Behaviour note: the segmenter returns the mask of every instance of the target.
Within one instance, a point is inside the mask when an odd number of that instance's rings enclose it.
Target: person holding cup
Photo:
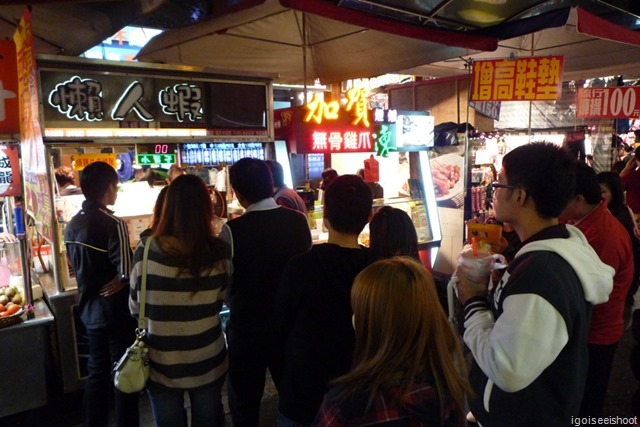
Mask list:
[[[489,272],[485,272],[482,279],[470,280],[468,269],[458,268],[456,272],[458,296],[464,307],[464,340],[474,358],[469,380],[475,393],[469,401],[471,411],[482,426],[564,426],[578,413],[584,388],[588,362],[587,339],[592,305],[607,301],[613,282],[613,269],[602,262],[581,232],[574,226],[559,224],[558,217],[572,196],[575,184],[575,161],[558,146],[550,143],[534,143],[515,148],[504,157],[498,181],[493,184],[493,202],[496,220],[511,223],[523,244],[496,286],[488,293]]]

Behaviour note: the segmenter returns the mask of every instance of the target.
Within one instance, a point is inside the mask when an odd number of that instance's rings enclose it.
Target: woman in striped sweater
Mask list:
[[[213,212],[209,194],[203,181],[194,175],[183,175],[172,181],[157,225],[153,233],[148,258],[146,300],[146,316],[148,320],[147,341],[151,363],[150,375],[147,388],[156,424],[160,426],[184,426],[184,391],[190,395],[192,426],[215,426],[224,424],[224,415],[221,411],[221,390],[227,371],[227,353],[219,317],[230,275],[231,264],[228,245],[214,236],[212,229]],[[130,310],[134,316],[138,315],[143,253],[144,246],[141,242],[134,255],[134,266],[131,276]]]

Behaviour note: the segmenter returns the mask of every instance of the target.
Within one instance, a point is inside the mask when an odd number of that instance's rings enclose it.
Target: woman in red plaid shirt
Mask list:
[[[406,256],[377,261],[365,269],[356,277],[351,293],[351,300],[356,338],[353,367],[349,373],[335,380],[334,385],[327,393],[313,426],[353,426],[379,424],[405,426],[465,426],[465,394],[470,391],[462,352],[459,341],[439,303],[433,278],[423,266]]]

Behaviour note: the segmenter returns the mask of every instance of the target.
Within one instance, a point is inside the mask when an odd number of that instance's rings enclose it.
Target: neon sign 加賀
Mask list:
[[[326,121],[335,121],[340,119],[340,106],[338,101],[334,101],[326,102],[320,98],[320,94],[316,93],[310,102],[305,105],[307,112],[303,120],[306,123],[313,122],[320,124]],[[352,88],[346,92],[347,102],[345,110],[351,113],[353,118],[350,125],[360,125],[368,128],[370,126],[369,117],[369,110],[367,106],[366,90],[359,88]]]

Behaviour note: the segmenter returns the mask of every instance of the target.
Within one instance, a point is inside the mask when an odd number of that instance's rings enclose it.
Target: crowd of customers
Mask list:
[[[602,200],[601,190],[595,170],[584,163],[580,162],[576,164],[575,175],[576,179],[575,190],[567,205],[561,214],[561,219],[575,225],[583,234],[602,262],[614,269],[613,287],[606,302],[594,306],[592,311],[588,339],[588,368],[584,393],[579,416],[601,416],[615,352],[623,333],[623,314],[627,293],[632,281],[634,270],[633,250],[630,237],[624,226],[609,210],[606,202]]]
[[[199,177],[174,170],[157,199],[151,223],[132,254],[125,222],[108,209],[117,198],[118,178],[112,167],[99,161],[84,168],[79,184],[86,200],[65,231],[65,244],[78,281],[80,315],[88,334],[90,349],[83,415],[86,426],[107,426],[109,394],[115,393],[117,426],[138,426],[138,395],[118,392],[110,381],[111,366],[132,342],[138,313],[144,248],[148,244],[146,306],[150,374],[146,389],[157,426],[186,426],[185,394],[189,396],[191,426],[224,426],[222,391],[226,382],[233,426],[258,426],[267,372],[271,375],[279,397],[278,422],[279,427],[369,425],[464,426],[469,418],[484,426],[566,426],[574,416],[601,416],[613,359],[624,329],[623,312],[638,286],[640,237],[632,204],[627,205],[636,158],[630,159],[620,177],[616,172],[598,173],[553,144],[534,142],[505,154],[493,194],[494,220],[511,228],[515,236],[507,269],[493,286],[488,275],[472,279],[458,269],[456,294],[465,313],[462,338],[447,320],[430,271],[420,262],[417,233],[406,211],[388,206],[374,210],[372,188],[359,176],[327,173],[323,181],[323,224],[328,231],[327,242],[313,245],[305,205],[295,192],[284,185],[281,164],[249,158],[239,160],[229,168],[229,182],[245,213],[225,223],[218,234],[214,229],[215,215],[207,187]],[[358,236],[369,223],[370,247],[359,244]],[[231,314],[224,330],[219,316],[225,303]]]
[[[233,424],[237,427],[258,425],[260,404],[264,388],[267,368],[279,390],[284,362],[279,355],[277,341],[278,330],[275,307],[277,291],[285,266],[295,255],[308,251],[311,247],[311,235],[306,217],[298,211],[279,206],[273,198],[273,178],[266,162],[251,158],[244,158],[235,163],[230,169],[229,176],[232,187],[240,203],[247,211],[241,216],[231,220],[224,225],[219,237],[230,245],[233,264],[233,273],[227,301],[231,313],[227,326],[227,341],[229,352],[228,394]]]

